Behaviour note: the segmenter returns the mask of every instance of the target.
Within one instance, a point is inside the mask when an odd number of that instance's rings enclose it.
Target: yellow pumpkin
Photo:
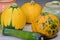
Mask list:
[[[37,2],[36,4],[33,0],[30,2],[28,2],[22,5],[21,7],[22,11],[24,11],[25,14],[27,19],[27,23],[32,23],[33,22],[33,18],[34,19],[41,14],[42,8]]]
[[[26,22],[26,17],[23,12],[24,11],[21,11],[20,7],[19,9],[16,3],[13,3],[12,6],[9,7],[4,10],[1,16],[1,25],[4,27],[15,29],[21,29],[25,26]]]
[[[43,13],[35,19],[32,24],[32,28],[33,32],[36,32],[41,34],[49,38],[51,38],[55,36],[56,36],[57,33],[59,29],[59,21],[55,15],[50,14],[46,13]]]

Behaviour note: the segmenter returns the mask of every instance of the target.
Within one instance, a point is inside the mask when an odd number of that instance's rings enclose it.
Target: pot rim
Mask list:
[[[0,3],[5,3],[16,2],[16,0],[12,0],[8,1],[0,1]]]
[[[52,9],[60,9],[60,2],[58,1],[51,1],[53,2],[49,2],[45,4],[45,7]],[[54,4],[53,5],[53,3],[54,3]],[[57,5],[57,3],[58,3],[58,4]]]

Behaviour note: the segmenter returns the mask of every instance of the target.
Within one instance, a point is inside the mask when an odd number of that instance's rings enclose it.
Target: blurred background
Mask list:
[[[36,3],[38,3],[43,7],[44,6],[46,2],[55,1],[53,0],[35,0]],[[32,0],[16,0],[16,1],[18,4],[20,6],[26,2],[30,2]],[[57,0],[59,1],[60,1],[60,0]]]

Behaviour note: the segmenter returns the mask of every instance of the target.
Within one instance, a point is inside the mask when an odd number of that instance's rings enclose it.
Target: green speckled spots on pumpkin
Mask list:
[[[53,21],[49,16],[48,21],[49,24],[53,23]]]
[[[42,23],[42,29],[44,29],[45,25],[45,23]]]
[[[48,20],[49,25],[50,23],[50,28],[53,29],[55,29],[57,26],[53,20],[49,17]]]
[[[55,35],[56,33],[56,31],[54,29],[52,32],[53,34],[51,35]]]
[[[42,23],[42,27],[46,26],[45,25],[45,23]]]
[[[48,34],[51,34],[51,30],[47,30]]]
[[[41,14],[43,16],[45,16],[49,13],[46,12]]]
[[[57,34],[59,29],[54,30],[56,31]]]
[[[54,23],[50,25],[51,29],[54,29],[58,26]]]

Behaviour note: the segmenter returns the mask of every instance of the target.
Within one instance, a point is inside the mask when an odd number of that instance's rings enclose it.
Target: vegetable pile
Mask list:
[[[36,2],[32,0],[31,2],[28,2],[24,4],[19,8],[17,4],[15,3],[14,3],[9,7],[8,7],[2,12],[1,19],[1,25],[3,26],[3,30],[1,31],[3,31],[3,35],[6,35],[18,37],[26,40],[41,40],[41,37],[44,36],[48,38],[52,38],[56,36],[59,30],[59,20],[55,15],[45,12],[43,14],[42,10],[42,6],[37,3]],[[27,31],[23,31],[24,27],[25,27],[26,23],[31,23],[32,27],[31,25],[32,28],[32,32]]]

